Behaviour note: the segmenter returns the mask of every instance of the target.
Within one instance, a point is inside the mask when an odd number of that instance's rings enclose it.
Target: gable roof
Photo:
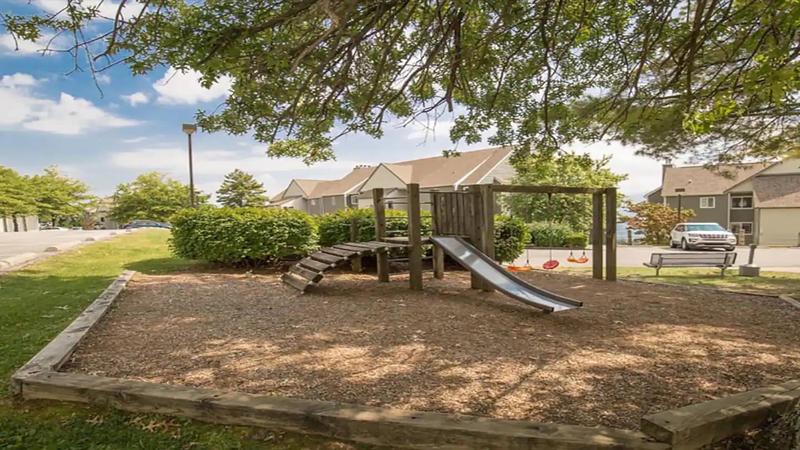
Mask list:
[[[710,168],[703,166],[665,167],[662,196],[689,195],[719,195],[734,186],[748,179],[774,163],[768,162],[736,164],[717,165]],[[681,188],[685,190],[680,192],[675,190]]]
[[[800,174],[788,174],[786,175],[768,175],[755,177],[753,181],[754,187],[754,194],[756,202],[755,207],[764,208],[800,207]]]
[[[365,182],[374,169],[372,166],[358,166],[344,177],[337,180],[331,180],[319,181],[312,190],[308,194],[308,198],[318,198],[326,196],[344,195],[353,191],[357,191],[360,186]]]

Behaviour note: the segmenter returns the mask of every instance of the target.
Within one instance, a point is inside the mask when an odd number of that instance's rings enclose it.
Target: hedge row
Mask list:
[[[273,263],[285,257],[308,254],[317,247],[317,227],[312,217],[307,214],[296,210],[272,208],[222,208],[202,207],[195,209],[186,209],[179,212],[171,218],[172,230],[171,246],[174,253],[182,257],[234,265],[254,265],[264,263]]]
[[[355,222],[358,227],[357,241],[374,241],[374,217],[371,209],[348,209],[317,217],[296,210],[265,208],[218,208],[205,207],[184,210],[171,217],[172,235],[170,244],[174,253],[178,256],[232,265],[252,265],[273,263],[283,258],[308,254],[319,246],[330,246],[351,240],[351,223]],[[495,220],[495,248],[496,258],[501,261],[511,261],[521,254],[531,238],[527,225],[519,219],[498,215]],[[404,232],[408,225],[405,211],[387,210],[387,234],[391,236],[393,231]],[[422,235],[430,233],[430,214],[424,214],[422,222]]]

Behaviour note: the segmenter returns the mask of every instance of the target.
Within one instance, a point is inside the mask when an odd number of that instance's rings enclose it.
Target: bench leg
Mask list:
[[[658,266],[654,269],[656,269],[656,277],[658,277],[660,272],[661,267],[659,266]]]
[[[727,269],[727,267],[723,267],[721,270],[721,278],[724,278],[726,269]]]

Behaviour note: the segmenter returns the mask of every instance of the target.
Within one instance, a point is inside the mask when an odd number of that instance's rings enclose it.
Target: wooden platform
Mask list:
[[[351,242],[339,244],[323,248],[303,259],[290,268],[288,272],[282,275],[282,281],[288,285],[304,293],[308,288],[317,284],[322,280],[325,271],[350,262],[352,259],[380,252],[385,252],[393,248],[406,248],[408,243],[403,243],[395,238],[390,242],[381,241]]]

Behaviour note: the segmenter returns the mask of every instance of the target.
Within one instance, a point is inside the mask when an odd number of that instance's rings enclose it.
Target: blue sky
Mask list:
[[[200,87],[194,74],[177,72],[166,66],[145,76],[132,76],[123,65],[102,73],[96,85],[88,71],[68,73],[73,69],[72,56],[62,53],[40,54],[43,43],[21,43],[17,51],[10,36],[0,27],[0,163],[24,173],[35,173],[50,165],[57,165],[62,171],[87,183],[97,195],[110,195],[119,183],[130,181],[141,172],[156,170],[187,182],[186,137],[181,131],[181,124],[192,120],[197,109],[213,110],[225,100],[228,81],[223,79],[209,90]],[[270,194],[278,193],[292,178],[336,178],[347,173],[354,165],[403,160],[436,155],[453,146],[447,137],[452,117],[442,117],[433,131],[420,123],[401,128],[398,124],[387,124],[384,138],[377,140],[364,136],[348,136],[335,143],[336,160],[308,167],[298,160],[266,158],[266,147],[247,136],[199,133],[194,136],[195,178],[199,188],[209,193],[216,190],[225,173],[237,168],[253,173],[266,187]],[[630,176],[620,189],[636,200],[660,183],[661,162],[634,155],[635,149],[615,143],[599,143],[591,145],[577,145],[572,149],[598,156],[613,154],[612,169]],[[24,12],[51,11],[65,2],[57,0],[1,0],[0,11]],[[459,151],[480,148],[486,143],[459,147]]]

